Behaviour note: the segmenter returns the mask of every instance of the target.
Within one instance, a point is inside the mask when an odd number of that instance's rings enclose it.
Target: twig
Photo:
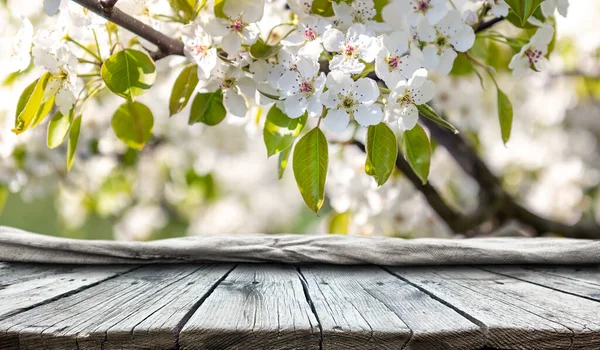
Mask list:
[[[502,17],[497,17],[487,21],[481,22],[479,24],[475,30],[475,32],[480,32],[485,30],[504,20],[506,18]]]
[[[116,0],[71,0],[83,7],[112,22],[119,26],[124,28],[152,43],[158,47],[158,51],[150,52],[151,57],[156,60],[172,55],[184,55],[183,49],[184,45],[181,41],[170,37],[156,30],[142,22],[114,7]]]

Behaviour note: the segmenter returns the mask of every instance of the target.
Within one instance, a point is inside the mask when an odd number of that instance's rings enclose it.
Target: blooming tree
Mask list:
[[[461,233],[474,228],[471,221],[447,210],[426,186],[433,162],[430,137],[447,148],[468,146],[455,126],[439,112],[436,89],[449,75],[467,71],[493,83],[501,134],[495,136],[500,143],[510,141],[514,109],[497,76],[497,69],[508,69],[516,79],[544,70],[554,43],[556,28],[555,12],[566,15],[568,2],[559,0],[295,0],[266,2],[262,0],[44,0],[44,9],[51,20],[35,30],[26,17],[13,43],[12,69],[18,74],[35,66],[44,72],[20,94],[12,131],[21,135],[48,119],[47,144],[51,149],[67,143],[66,170],[74,167],[83,119],[87,119],[87,105],[109,93],[119,97],[122,103],[113,110],[110,125],[115,136],[131,150],[141,150],[157,142],[153,132],[155,120],[151,109],[139,99],[173,70],[178,76],[163,102],[170,115],[187,112],[189,124],[217,125],[226,120],[264,118],[263,139],[269,156],[278,156],[278,177],[286,170],[290,156],[295,180],[306,205],[316,213],[324,203],[331,148],[353,144],[366,153],[363,170],[375,180],[365,186],[386,184],[396,168],[407,175],[418,189],[424,186],[428,201],[453,230]],[[475,167],[466,165],[483,187],[500,188],[503,213],[524,219],[528,212],[513,202],[473,151],[469,148],[456,156],[474,160]],[[489,43],[504,45],[513,57],[501,67],[492,60]],[[513,35],[503,34],[493,29],[498,22],[511,22]],[[188,61],[161,65],[164,58],[183,55]]]

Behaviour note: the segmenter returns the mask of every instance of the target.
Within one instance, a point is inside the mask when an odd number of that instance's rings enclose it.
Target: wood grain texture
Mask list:
[[[497,274],[468,267],[440,267],[438,268],[392,268],[391,271],[454,307],[486,327],[486,345],[495,348],[510,349],[600,349],[599,327],[600,321],[600,303]]]
[[[594,300],[600,302],[600,270],[593,268],[560,268],[561,273],[556,273],[557,268],[516,267],[510,266],[487,266],[478,268],[502,275],[543,286],[559,291]],[[583,270],[585,274],[579,274]]]
[[[416,288],[378,267],[313,266],[300,268],[301,273],[305,277],[309,295],[319,318],[323,331],[323,349],[478,349],[484,346],[483,332],[479,327],[448,307]]]
[[[40,265],[12,263],[0,264],[0,301],[0,319],[10,315],[69,293],[73,293],[80,289],[133,269],[136,266],[96,266],[92,267],[86,266],[60,265]]]
[[[253,265],[245,264],[237,267],[222,281],[208,298],[199,307],[182,329],[179,338],[181,349],[319,349],[319,329],[317,321],[306,299],[299,274],[293,266],[273,265]]]
[[[121,349],[125,348],[148,349],[175,348],[180,325],[195,308],[197,303],[234,267],[231,263],[219,265],[160,265],[143,267],[77,293],[0,321],[0,348],[5,344],[13,344],[17,341],[20,349]]]
[[[25,349],[274,349],[316,349],[325,350],[402,349],[419,350],[456,349],[600,349],[600,267],[481,266],[473,267],[396,267],[320,265],[302,266],[255,264],[182,264],[138,266],[81,266],[0,263],[0,350]]]

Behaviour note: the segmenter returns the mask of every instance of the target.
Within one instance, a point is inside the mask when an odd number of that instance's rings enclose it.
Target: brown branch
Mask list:
[[[124,28],[152,43],[158,47],[158,51],[150,52],[150,56],[155,60],[161,59],[170,55],[184,55],[183,49],[184,45],[181,41],[170,37],[156,30],[113,6],[118,2],[115,0],[71,0],[83,7],[112,22],[119,26]]]
[[[462,231],[454,231],[464,233],[474,233],[480,226],[489,221],[502,222],[511,219],[531,228],[539,235],[547,233],[553,233],[575,238],[600,238],[600,225],[593,222],[582,222],[572,225],[568,225],[541,217],[533,213],[516,202],[516,200],[505,191],[500,181],[490,170],[472,147],[458,134],[454,134],[426,118],[421,118],[422,123],[428,128],[432,136],[441,146],[445,147],[465,172],[479,184],[480,190],[480,210],[469,219],[464,219],[469,224],[464,226]]]

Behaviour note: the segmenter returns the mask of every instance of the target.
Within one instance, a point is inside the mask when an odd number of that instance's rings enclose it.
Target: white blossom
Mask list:
[[[369,29],[379,32],[386,30],[390,28],[387,24],[378,22],[373,19],[376,15],[375,5],[373,0],[355,0],[350,3],[342,2],[332,2],[334,12],[337,18],[334,23],[340,30],[346,30],[354,24],[362,24]]]
[[[546,17],[554,16],[555,11],[558,10],[559,14],[566,18],[568,10],[569,4],[569,0],[545,0],[540,5],[543,15]]]
[[[253,83],[240,68],[218,61],[216,66],[212,71],[208,80],[204,79],[202,74],[199,78],[198,88],[202,91],[214,92],[221,88],[223,95],[223,104],[228,113],[236,117],[245,117],[248,109],[244,95],[249,96],[253,96],[255,87]]]
[[[398,126],[401,131],[413,129],[416,124],[419,116],[416,105],[420,105],[429,102],[433,97],[435,93],[435,87],[434,83],[427,79],[427,71],[424,69],[418,69],[409,80],[399,82],[389,95],[387,103],[385,106],[385,112],[386,122],[390,123],[397,122]]]
[[[76,100],[77,76],[75,69],[77,65],[77,58],[73,55],[65,44],[61,44],[54,51],[46,51],[36,46],[33,47],[34,64],[45,69],[53,75],[48,82],[45,89],[44,98],[46,100],[55,95],[55,104],[63,115],[68,114]]]
[[[299,17],[302,18],[311,14],[313,0],[287,0],[287,3],[292,11]]]
[[[354,24],[348,30],[346,35],[336,29],[330,29],[325,32],[323,36],[323,42],[324,46],[327,51],[337,53],[329,63],[330,70],[338,70],[342,72],[351,74],[360,73],[364,70],[365,64],[360,61],[369,62],[374,61],[377,53],[377,42],[373,35],[373,32],[369,30],[362,24]]]
[[[318,63],[306,57],[300,57],[295,70],[284,73],[279,80],[278,83],[282,96],[286,97],[284,101],[284,106],[286,114],[291,118],[298,118],[307,110],[309,116],[314,117],[320,116],[322,112],[322,106],[320,99],[325,83],[325,73],[319,73],[320,67]]]
[[[198,75],[203,77],[203,79],[208,79],[212,70],[217,65],[217,51],[213,44],[211,36],[205,32],[201,26],[197,25],[192,36],[182,35],[182,40],[184,44],[184,52],[187,57],[198,66]]]
[[[280,42],[286,46],[300,46],[297,54],[309,57],[314,60],[318,60],[323,50],[323,33],[327,30],[331,28],[331,23],[326,20],[312,16],[308,16],[303,18],[298,24],[297,29]]]
[[[513,56],[509,64],[509,68],[513,70],[513,75],[520,78],[532,70],[538,71],[542,70],[545,64],[546,60],[545,56],[548,51],[548,45],[552,40],[554,33],[553,27],[549,26],[542,26],[537,30],[528,43],[521,48],[520,52]]]
[[[68,4],[69,0],[44,0],[43,3],[44,9],[49,16],[51,16],[59,12],[59,10],[64,9]]]
[[[33,41],[33,28],[31,22],[26,18],[22,18],[22,27],[18,31],[13,40],[13,51],[10,60],[10,72],[23,71],[28,68],[31,60],[31,56],[30,52]]]
[[[504,17],[508,15],[509,7],[505,0],[485,0],[484,3],[489,5],[490,7],[490,13],[496,17]],[[470,0],[473,2],[480,2],[480,0]]]
[[[384,81],[388,87],[392,87],[396,86],[400,80],[410,78],[414,72],[422,66],[418,59],[408,54],[409,45],[408,42],[408,33],[396,31],[390,34],[384,34],[378,37],[380,49],[375,62],[375,71],[378,77]]]
[[[228,0],[223,7],[223,11],[228,19],[216,18],[208,22],[206,30],[215,36],[221,37],[221,45],[224,51],[231,55],[237,54],[241,49],[242,44],[251,45],[257,41],[261,31],[255,23],[263,18],[264,6],[264,0]]]
[[[465,52],[473,46],[475,39],[475,35],[473,28],[463,22],[461,18],[461,14],[456,10],[452,10],[442,19],[436,25],[430,25],[427,21],[422,21],[417,28],[419,40],[427,43],[423,50],[424,64],[425,68],[436,70],[439,74],[448,74],[452,68],[453,63],[457,55],[456,51],[461,52]]]
[[[326,85],[328,90],[322,94],[321,100],[328,109],[326,117],[322,121],[329,130],[336,132],[344,131],[349,123],[350,119],[354,119],[362,126],[377,125],[383,118],[383,114],[381,108],[375,103],[380,95],[379,90],[375,81],[369,78],[363,78],[353,81],[349,74],[339,71],[333,71],[327,75]]]
[[[406,16],[408,25],[415,27],[425,19],[429,25],[433,25],[440,21],[448,12],[448,4],[447,0],[393,0],[390,4],[385,7],[383,12],[384,14],[389,11],[388,15],[397,17]]]

